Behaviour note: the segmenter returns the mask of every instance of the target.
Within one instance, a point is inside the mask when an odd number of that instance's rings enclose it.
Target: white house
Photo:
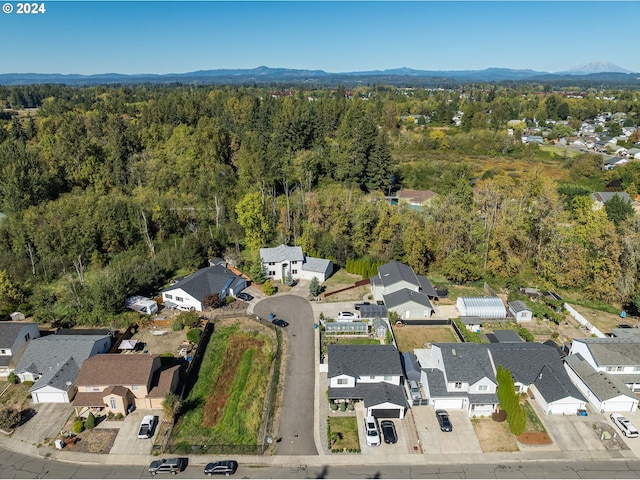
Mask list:
[[[111,346],[111,337],[107,335],[61,335],[57,334],[37,338],[29,342],[20,360],[16,366],[15,372],[21,381],[34,381],[34,385],[29,389],[34,403],[69,403],[75,395],[75,389],[73,385],[84,360],[96,354],[108,352]]]
[[[41,336],[38,328],[38,324],[33,322],[17,322],[9,321],[7,322],[0,322],[0,377],[7,377],[14,369],[29,341]]]
[[[596,371],[579,353],[565,358],[565,368],[570,378],[583,395],[584,395],[593,406],[596,411],[603,412],[632,412],[636,410],[638,406],[638,397],[617,377],[601,371]]]
[[[461,316],[471,316],[483,318],[506,318],[506,309],[504,304],[499,297],[457,297],[456,306]]]
[[[205,309],[204,302],[207,296],[214,294],[218,294],[221,299],[225,299],[229,295],[233,296],[240,292],[247,287],[247,283],[246,279],[238,275],[221,265],[214,265],[216,266],[206,267],[201,269],[162,291],[163,303],[168,307],[183,310],[189,310],[202,311]]]
[[[532,312],[526,305],[523,301],[519,300],[508,302],[509,311],[515,318],[517,322],[527,322],[532,320]]]
[[[289,274],[295,280],[303,279],[310,280],[316,277],[320,282],[324,282],[333,272],[333,263],[329,260],[311,257],[303,255],[302,248],[298,246],[287,246],[282,244],[274,248],[260,248],[260,256],[266,277],[275,280],[285,280]]]
[[[329,383],[328,394],[329,400],[340,402],[345,401],[360,400],[364,401],[366,415],[370,415],[380,418],[403,418],[408,407],[405,390],[402,386],[403,371],[399,353],[394,345],[346,345],[334,344],[328,346],[328,377]]]

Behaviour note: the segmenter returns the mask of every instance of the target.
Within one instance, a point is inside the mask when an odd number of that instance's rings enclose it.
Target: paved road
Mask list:
[[[277,455],[318,455],[314,439],[314,404],[315,374],[313,312],[309,302],[305,299],[294,295],[283,295],[262,300],[253,307],[254,313],[262,318],[268,319],[270,312],[290,323],[284,331],[288,337],[288,357],[280,424],[278,435],[281,439],[277,444]]]

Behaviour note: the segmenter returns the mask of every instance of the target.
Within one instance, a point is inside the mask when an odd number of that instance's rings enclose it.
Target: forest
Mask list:
[[[546,141],[556,139],[603,112],[624,112],[626,127],[640,124],[639,92],[592,89],[575,96],[541,85],[474,84],[454,89],[401,88],[381,85],[352,88],[256,87],[190,85],[76,86],[48,85],[0,87],[0,316],[19,310],[41,322],[64,321],[72,324],[121,326],[133,318],[124,313],[124,299],[131,294],[155,295],[174,275],[185,275],[206,264],[207,257],[220,256],[261,282],[258,248],[280,244],[299,245],[309,254],[332,259],[339,266],[364,257],[374,263],[399,259],[438,282],[461,283],[483,279],[500,286],[539,286],[619,307],[640,307],[640,218],[628,203],[615,198],[596,211],[589,194],[613,187],[635,198],[640,184],[640,162],[635,161],[605,172],[602,168],[603,156],[585,152],[565,156],[521,141],[522,129],[538,119],[557,121]],[[420,211],[389,203],[384,197],[400,189],[431,189],[439,195]],[[510,132],[509,121],[516,119],[523,125]],[[462,111],[459,127],[452,121]]]

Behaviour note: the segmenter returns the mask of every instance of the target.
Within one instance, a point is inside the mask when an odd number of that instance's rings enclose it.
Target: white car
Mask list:
[[[340,320],[351,321],[356,319],[359,318],[357,314],[353,312],[347,311],[341,311],[343,312],[338,312],[338,314],[337,319]]]
[[[380,434],[377,419],[372,416],[368,416],[364,418],[364,427],[366,442],[367,446],[379,446],[381,443],[380,438]]]
[[[626,437],[633,438],[638,437],[639,434],[637,429],[627,418],[620,414],[616,413],[611,413],[610,417],[614,424],[621,430],[622,434]]]
[[[137,437],[140,439],[145,439],[153,437],[153,432],[155,424],[155,417],[152,415],[148,415],[144,416],[141,422],[139,430]]]

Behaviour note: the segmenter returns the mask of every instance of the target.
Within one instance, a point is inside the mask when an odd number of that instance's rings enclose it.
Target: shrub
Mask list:
[[[337,404],[332,402],[330,405],[330,407],[332,411],[336,411],[338,410],[338,406]]]
[[[228,305],[233,303],[237,300],[232,296],[226,296],[225,300],[225,304]]]
[[[186,336],[189,341],[195,344],[199,343],[200,338],[202,333],[201,330],[196,328],[197,329],[192,329],[188,331]]]
[[[349,403],[347,407],[348,410],[350,411],[354,411],[355,407],[354,403]]]
[[[18,379],[18,378],[13,371],[11,372],[10,372],[7,378],[8,383],[12,384],[16,384]]]
[[[263,293],[268,296],[273,296],[276,292],[276,290],[271,281],[272,280],[266,280],[263,285],[262,287],[263,289]]]
[[[84,423],[84,427],[88,430],[91,430],[95,428],[96,424],[95,417],[90,411]]]
[[[124,417],[125,416],[121,413],[117,413],[115,416],[115,420],[122,420]]]
[[[347,407],[346,408],[346,403],[342,402],[341,402],[340,406],[340,410],[341,412],[345,412]]]
[[[172,331],[180,331],[184,329],[184,322],[183,324],[181,320],[178,315],[172,322],[171,327]]]
[[[72,428],[73,433],[77,434],[81,433],[84,429],[84,424],[82,420],[75,420]]]
[[[0,411],[0,428],[7,430],[12,429],[20,423],[22,416],[20,412],[14,408],[10,407]]]

